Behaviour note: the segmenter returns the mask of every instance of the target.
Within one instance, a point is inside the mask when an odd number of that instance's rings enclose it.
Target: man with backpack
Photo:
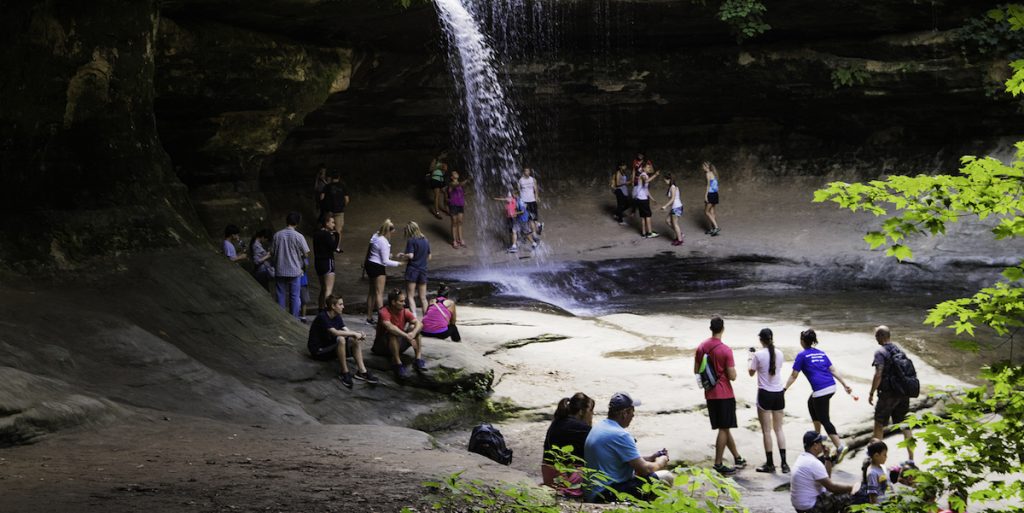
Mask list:
[[[730,475],[746,465],[745,459],[740,456],[730,429],[737,428],[736,405],[735,397],[731,383],[737,376],[732,349],[721,340],[724,330],[724,319],[715,314],[710,321],[711,337],[700,344],[695,353],[694,371],[698,381],[704,390],[712,429],[717,431],[715,449],[714,470],[724,475]],[[734,457],[735,467],[729,467],[723,463],[724,452],[727,447]]]
[[[891,342],[891,332],[887,326],[878,326],[875,330],[875,338],[880,347],[875,351],[872,365],[876,368],[868,398],[869,404],[875,405],[873,437],[879,440],[883,439],[884,429],[891,423],[898,424],[904,421],[909,411],[909,398],[919,396],[920,385],[912,362],[901,349]],[[903,426],[902,431],[907,444],[909,459],[914,460],[914,444],[911,429]],[[875,401],[875,392],[878,392],[877,405]]]

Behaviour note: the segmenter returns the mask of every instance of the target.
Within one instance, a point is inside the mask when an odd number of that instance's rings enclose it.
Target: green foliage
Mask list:
[[[456,472],[439,481],[422,483],[434,494],[432,508],[436,511],[454,512],[471,511],[486,511],[490,513],[559,513],[560,509],[551,495],[534,486],[517,484],[500,487],[490,486],[479,480],[463,478],[461,472]]]
[[[770,30],[771,26],[764,21],[764,17],[767,12],[766,6],[760,0],[723,0],[719,8],[718,15],[719,19],[728,24],[736,34],[740,41],[758,36]]]
[[[637,499],[625,494],[615,494],[620,501],[631,503],[630,506],[612,509],[613,512],[628,513],[749,513],[748,509],[740,505],[741,497],[732,480],[724,477],[710,468],[679,468],[672,470],[676,477],[671,488],[658,480],[653,480],[643,486],[642,493],[654,495],[652,500]]]
[[[1002,55],[1017,51],[1024,46],[1024,33],[1020,29],[1021,10],[1019,6],[1009,5],[1003,5],[997,8],[989,10],[984,16],[970,19],[960,28],[956,32],[956,36],[959,41],[962,53],[968,57],[975,55]]]
[[[831,77],[834,89],[839,89],[842,87],[850,87],[863,84],[870,75],[868,71],[860,67],[840,67],[832,71]]]
[[[940,492],[948,492],[956,496],[950,502],[954,508],[964,512],[966,506],[960,498],[968,498],[967,502],[997,500],[1018,506],[1006,506],[998,511],[1024,511],[1024,484],[1018,477],[1024,470],[1024,368],[1018,367],[986,368],[981,375],[989,384],[962,393],[944,395],[945,407],[943,414],[923,413],[907,419],[908,425],[915,430],[918,445],[923,444],[928,455],[923,466],[929,471],[912,473],[916,486],[907,493],[894,496],[884,503],[855,509],[855,511],[881,511],[887,513],[902,513],[935,511],[929,500]]]

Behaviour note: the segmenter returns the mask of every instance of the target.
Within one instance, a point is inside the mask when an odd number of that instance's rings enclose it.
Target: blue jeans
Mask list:
[[[301,289],[300,277],[275,277],[276,284],[275,295],[278,304],[284,309],[289,310],[291,314],[297,318],[300,317],[301,303],[300,293]],[[290,310],[286,308],[288,299],[290,299]]]

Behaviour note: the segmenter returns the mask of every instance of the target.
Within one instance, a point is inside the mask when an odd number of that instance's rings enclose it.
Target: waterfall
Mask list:
[[[435,0],[435,5],[443,26],[449,49],[449,65],[458,93],[458,101],[462,116],[457,123],[467,150],[468,176],[472,178],[475,208],[472,213],[477,219],[478,243],[482,254],[488,254],[488,243],[504,230],[501,206],[490,199],[494,196],[503,195],[509,190],[513,190],[521,168],[520,157],[524,144],[518,115],[499,79],[496,55],[466,3],[471,0]]]

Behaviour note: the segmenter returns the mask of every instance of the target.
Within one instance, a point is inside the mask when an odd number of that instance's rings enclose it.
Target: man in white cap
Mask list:
[[[641,404],[640,400],[635,400],[625,393],[620,392],[613,395],[609,403],[607,418],[595,423],[587,437],[584,448],[586,467],[599,471],[609,477],[604,483],[594,485],[587,491],[586,498],[592,502],[609,502],[617,499],[611,490],[631,495],[637,498],[646,498],[641,490],[646,481],[655,479],[668,480],[672,478],[671,473],[663,470],[667,467],[669,460],[667,451],[663,449],[647,457],[642,457],[637,449],[635,439],[625,430],[634,418],[634,407]]]
[[[851,501],[852,486],[836,484],[830,478],[832,460],[826,455],[824,442],[828,440],[826,436],[814,431],[808,431],[803,435],[804,451],[797,459],[792,469],[791,490],[791,502],[797,513],[838,513],[846,510]]]

